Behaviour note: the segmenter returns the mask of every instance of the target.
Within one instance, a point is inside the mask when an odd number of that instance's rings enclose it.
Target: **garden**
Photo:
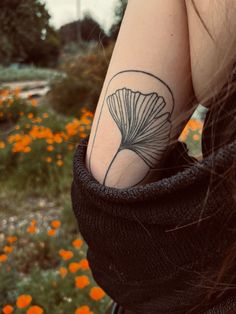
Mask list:
[[[49,26],[48,21],[49,17],[37,0],[32,0],[44,21],[48,31],[45,41],[40,43],[44,49],[37,55],[38,51],[31,49],[27,37],[25,42],[16,38],[8,45],[0,44],[0,109],[0,280],[0,311],[5,314],[103,314],[111,302],[110,298],[94,279],[86,256],[87,246],[79,232],[71,205],[70,192],[72,180],[72,162],[75,149],[82,139],[89,135],[97,102],[112,52],[124,9],[124,5],[117,7],[116,20],[111,30],[109,39],[103,32],[104,41],[102,46],[97,45],[99,41],[89,40],[91,27],[97,30],[97,37],[101,32],[100,26],[87,15],[81,23],[83,43],[73,43],[74,30],[78,26],[73,22],[60,29],[61,42],[65,41],[65,46],[59,48],[58,33]],[[198,158],[201,154],[202,113],[197,111],[182,132],[180,140],[187,143],[190,154]],[[47,81],[49,91],[41,98],[30,95],[22,96],[25,88],[35,80]],[[26,65],[18,67],[8,65],[15,58],[14,53],[16,47],[21,47],[20,51]],[[19,17],[22,11],[10,12],[17,28],[22,28]],[[12,39],[12,29],[6,29],[4,40]],[[0,22],[6,21],[3,8],[0,13]],[[53,57],[56,50],[59,56],[56,65]],[[42,30],[38,34],[32,33],[37,42]],[[29,6],[29,17],[34,7]],[[22,90],[22,80],[27,82]],[[71,35],[72,42],[66,42]],[[29,1],[21,1],[25,6]]]

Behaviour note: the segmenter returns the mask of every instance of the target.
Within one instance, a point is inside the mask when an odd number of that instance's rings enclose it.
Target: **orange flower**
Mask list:
[[[38,103],[38,102],[36,99],[32,99],[31,101],[31,105],[34,107],[36,107]]]
[[[51,145],[50,145],[48,146],[47,147],[47,151],[53,151],[54,149],[55,148]]]
[[[26,314],[43,314],[44,312],[44,310],[40,307],[36,305],[35,306],[31,306],[27,311]]]
[[[89,264],[87,259],[83,259],[80,261],[80,265],[83,270],[85,270],[89,269]]]
[[[34,117],[33,113],[30,113],[26,116],[30,119],[32,119]]]
[[[67,251],[63,249],[62,248],[59,252],[59,254],[64,260],[68,260],[72,258],[74,255],[72,251]]]
[[[48,118],[49,117],[48,113],[43,113],[42,117],[43,115],[43,118]]]
[[[54,220],[51,222],[51,226],[56,229],[60,227],[61,226],[61,222],[58,220]]]
[[[22,90],[18,87],[16,87],[13,92],[16,97],[18,97],[21,91]]]
[[[32,234],[36,233],[37,229],[34,225],[31,225],[27,228],[27,232]]]
[[[69,270],[71,273],[75,273],[76,272],[81,268],[80,263],[79,263],[73,262],[75,263],[70,263],[69,266]]]
[[[8,238],[6,239],[8,243],[12,243],[11,244],[17,241],[17,237],[15,236],[8,236],[10,237],[6,237]]]
[[[62,164],[64,164],[62,160],[57,160],[56,164],[60,167],[64,165]]]
[[[46,160],[47,163],[51,163],[52,162],[52,158],[51,157],[47,157]]]
[[[24,148],[24,152],[27,153],[31,151],[31,147],[28,146]]]
[[[12,314],[14,309],[11,305],[7,305],[5,306],[4,306],[3,310],[3,314]]]
[[[21,309],[27,307],[32,301],[32,297],[29,295],[20,295],[17,299],[17,307]]]
[[[6,148],[4,147],[6,146],[5,143],[3,141],[0,141],[0,149]]]
[[[5,253],[11,253],[13,251],[13,247],[9,246],[5,246],[3,250],[4,250]]]
[[[72,144],[68,144],[68,150],[73,150],[74,149],[74,145]]]
[[[86,133],[82,132],[81,131],[80,136],[82,138],[84,138],[88,135]]]
[[[74,314],[94,314],[91,310],[90,312],[90,308],[86,305],[84,306],[80,306],[82,307],[77,308]]]
[[[31,220],[31,225],[34,225],[34,227],[37,223],[38,222],[34,219]]]
[[[47,139],[46,142],[49,144],[53,144],[55,142],[51,139]]]
[[[90,284],[89,278],[87,276],[83,275],[81,276],[77,276],[75,279],[75,286],[78,288],[83,288]]]
[[[66,268],[64,267],[60,267],[59,272],[61,277],[64,278],[67,274],[68,272]]]
[[[83,241],[80,239],[75,239],[72,243],[73,246],[78,249],[81,248],[82,244],[83,246]]]
[[[194,142],[195,141],[199,141],[200,140],[200,136],[198,134],[194,134],[193,137]]]
[[[92,289],[91,287],[89,294],[92,299],[96,301],[100,300],[101,299],[105,296],[105,294],[104,290],[99,287],[93,287]]]
[[[49,229],[47,232],[48,235],[50,236],[54,236],[56,234],[56,230],[52,229]]]
[[[3,254],[1,255],[0,256],[0,262],[4,262],[8,259],[7,255]]]

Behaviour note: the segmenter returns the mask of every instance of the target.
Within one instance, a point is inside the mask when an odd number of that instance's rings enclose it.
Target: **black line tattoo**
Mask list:
[[[151,74],[141,71],[130,71],[123,71],[115,75],[111,80],[107,88],[106,95],[100,113],[93,140],[92,147],[89,158],[89,167],[91,172],[90,163],[93,147],[101,114],[103,110],[103,106],[107,105],[112,118],[116,124],[121,134],[121,142],[107,169],[102,183],[105,184],[112,166],[118,155],[123,150],[130,150],[137,154],[146,164],[151,169],[155,169],[158,160],[160,160],[168,145],[170,140],[171,126],[171,120],[170,120],[174,107],[174,100],[173,95],[170,89],[163,81]],[[167,106],[165,99],[155,91],[149,93],[145,93],[125,87],[117,89],[112,94],[107,95],[108,88],[112,80],[120,73],[134,72],[148,75],[162,83],[167,88],[172,99],[172,106]],[[140,182],[144,180],[143,178]]]

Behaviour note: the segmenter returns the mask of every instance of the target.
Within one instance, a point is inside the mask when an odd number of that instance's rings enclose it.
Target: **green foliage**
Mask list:
[[[61,116],[44,106],[36,106],[35,100],[29,101],[25,101],[21,99],[16,95],[9,94],[0,104],[0,127],[2,130],[0,134],[0,168],[2,175],[0,179],[5,181],[5,177],[10,178],[11,182],[18,186],[24,186],[24,188],[29,188],[36,185],[41,187],[47,186],[52,194],[69,188],[72,177],[72,156],[75,146],[79,141],[80,137],[85,137],[91,127],[92,115],[90,112],[84,112],[81,117],[81,120]],[[4,91],[5,95],[8,94]]]
[[[86,258],[87,245],[83,243],[80,249],[76,248],[72,245],[74,240],[79,238],[78,235],[69,233],[64,222],[56,231],[56,235],[52,237],[48,236],[47,231],[51,226],[50,221],[46,222],[36,222],[36,227],[37,231],[31,234],[27,231],[30,224],[29,218],[27,223],[22,224],[16,230],[14,234],[18,240],[11,246],[15,249],[9,254],[6,262],[0,262],[0,308],[7,304],[15,305],[18,297],[25,294],[32,296],[32,303],[41,307],[46,313],[62,313],[60,314],[74,313],[77,307],[87,305],[95,314],[104,313],[111,298],[106,295],[99,300],[93,300],[89,294],[92,287],[99,287],[95,281],[89,268],[85,269],[81,268],[75,272],[71,272],[69,267],[70,263],[74,262],[78,263]],[[75,286],[75,280],[76,276],[86,276],[90,283],[82,289]],[[64,249],[73,253],[73,257],[68,260],[64,260],[59,254],[60,249]],[[60,271],[61,266],[68,270],[66,276],[61,276]],[[5,239],[0,242],[0,256],[3,248],[7,243]],[[25,311],[16,310],[16,313],[25,313]]]
[[[108,38],[101,26],[93,18],[88,12],[83,18],[81,21],[78,21],[72,22],[62,26],[59,31],[60,36],[62,45],[64,46],[70,44],[68,43],[75,42],[79,43],[82,41],[86,42],[93,41],[98,41],[105,45],[108,43]]]
[[[49,24],[49,20],[50,16],[43,3],[39,0],[2,0],[0,3],[0,63],[4,64],[8,64],[11,62],[20,62],[33,63],[41,66],[54,65],[59,53],[59,48],[60,44],[58,35],[54,29]]]
[[[0,83],[2,82],[4,83],[9,82],[39,80],[51,80],[57,77],[57,76],[61,76],[64,74],[57,71],[43,68],[39,68],[32,66],[26,66],[22,68],[16,69],[12,67],[1,67],[0,65]]]
[[[92,111],[94,111],[98,101],[107,70],[109,61],[111,57],[114,45],[110,44],[105,50],[94,48],[89,54],[81,55],[75,57],[64,65],[62,69],[67,75],[64,77],[53,81],[51,85],[51,90],[49,93],[49,102],[55,110],[63,114],[79,116],[81,112],[81,108],[87,108]]]

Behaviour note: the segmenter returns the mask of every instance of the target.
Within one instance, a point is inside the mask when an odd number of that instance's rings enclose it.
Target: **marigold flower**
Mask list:
[[[44,113],[42,114],[43,118],[48,118],[49,117],[48,113]]]
[[[48,235],[50,236],[54,236],[56,234],[56,230],[52,229],[49,229],[47,232]]]
[[[46,160],[47,163],[51,163],[52,162],[52,158],[51,157],[47,157]]]
[[[15,88],[13,92],[16,97],[18,97],[21,91],[22,90],[18,87],[16,88]]]
[[[83,244],[83,240],[79,239],[75,239],[72,243],[72,244],[75,248],[80,249]]]
[[[105,296],[105,294],[104,290],[99,287],[93,287],[92,289],[91,287],[89,294],[92,299],[96,301],[100,300],[101,299]]]
[[[76,309],[74,314],[94,314],[91,310],[90,312],[90,308],[86,305],[85,305],[83,306],[82,306]]]
[[[64,165],[62,164],[64,164],[62,160],[57,160],[56,164],[60,167]]]
[[[17,241],[17,237],[15,236],[8,236],[10,237],[6,237],[8,238],[6,239],[8,243],[12,243],[11,244]]]
[[[59,251],[59,255],[65,260],[68,260],[72,258],[74,255],[72,251],[69,251],[62,249]]]
[[[81,138],[86,138],[87,134],[85,132],[81,132],[80,135]]]
[[[31,225],[27,228],[27,232],[32,234],[36,233],[37,229],[34,225]]]
[[[27,153],[31,151],[31,147],[30,146],[26,146],[28,147],[25,147],[23,151],[25,152],[23,153]]]
[[[58,220],[54,220],[51,222],[51,226],[56,229],[60,227],[61,226],[61,222]]]
[[[70,263],[68,269],[69,267],[69,271],[72,273],[75,273],[76,272],[81,268],[80,263],[73,262],[75,263]]]
[[[68,150],[73,150],[74,149],[74,145],[72,144],[68,144]]]
[[[87,259],[83,259],[80,261],[80,265],[83,270],[85,270],[89,269],[89,264]]]
[[[198,134],[194,134],[193,137],[194,142],[195,141],[199,141],[200,140],[200,136]]]
[[[16,130],[19,130],[20,128],[19,124],[18,126],[17,124],[15,127]]]
[[[11,253],[12,252],[14,248],[10,246],[4,246],[3,250],[4,250],[5,253]]]
[[[47,147],[47,151],[53,151],[54,149],[55,148],[51,145],[50,145],[48,146]]]
[[[26,314],[43,314],[44,312],[44,310],[40,307],[36,305],[35,306],[31,306],[27,311]]]
[[[45,141],[49,144],[53,144],[54,143],[53,139],[48,139]]]
[[[0,262],[5,262],[8,258],[9,257],[5,254],[1,254],[3,255],[0,255]]]
[[[3,141],[0,141],[0,149],[6,148],[4,147],[6,146],[5,143]]]
[[[66,268],[64,267],[60,267],[59,272],[61,277],[64,278],[67,274],[68,272]]]
[[[31,104],[34,108],[35,107],[38,105],[38,101],[35,99],[31,99]]]
[[[14,309],[11,305],[7,305],[5,306],[4,306],[3,310],[2,308],[3,314],[12,314]]]
[[[30,113],[26,116],[30,119],[32,119],[34,117],[33,113]]]
[[[85,275],[81,275],[83,276],[77,276],[75,279],[75,286],[78,288],[83,288],[90,284],[89,278]]]
[[[34,219],[31,220],[31,225],[34,225],[34,227],[37,223],[38,222]]]
[[[21,295],[17,298],[17,302],[16,303],[18,308],[22,309],[23,308],[27,307],[32,301],[32,297],[29,295]]]

